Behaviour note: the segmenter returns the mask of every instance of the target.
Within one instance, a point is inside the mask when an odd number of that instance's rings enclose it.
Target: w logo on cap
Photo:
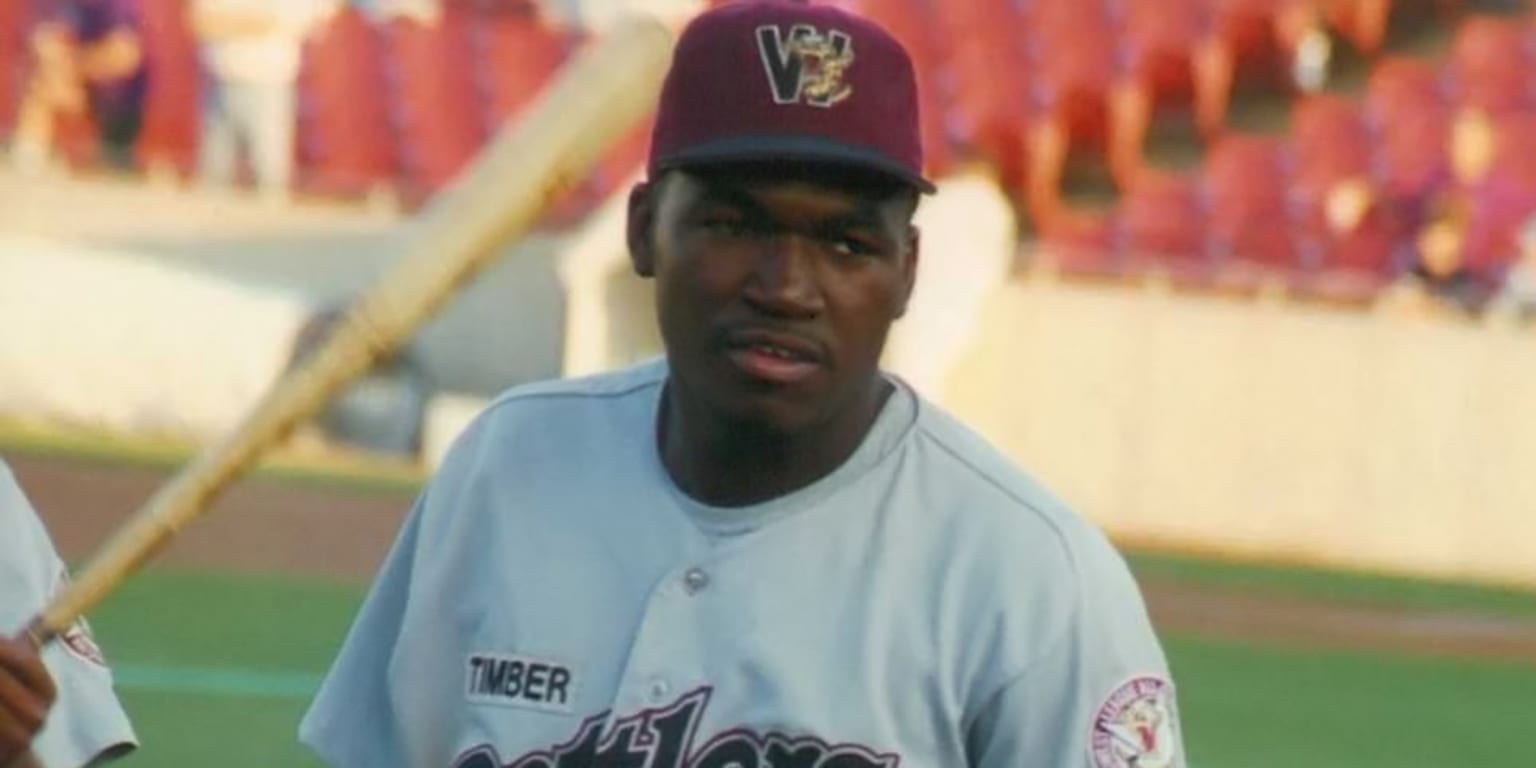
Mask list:
[[[848,34],[834,29],[824,33],[807,24],[797,24],[790,28],[787,36],[779,25],[764,25],[756,29],[757,44],[775,102],[779,104],[802,103],[818,107],[830,107],[848,98],[854,89],[843,78],[854,59],[852,39]]]

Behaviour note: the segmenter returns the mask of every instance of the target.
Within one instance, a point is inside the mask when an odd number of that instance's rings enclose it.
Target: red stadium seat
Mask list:
[[[1326,22],[1341,37],[1350,42],[1357,51],[1369,55],[1375,54],[1384,43],[1393,4],[1391,0],[1333,0],[1322,5]]]
[[[1315,190],[1322,195],[1334,184],[1344,180],[1367,176],[1372,173],[1371,155],[1373,140],[1360,105],[1345,97],[1324,94],[1305,97],[1294,102],[1291,115],[1291,139],[1295,154],[1294,182],[1297,187]]]
[[[1287,191],[1293,160],[1284,142],[1272,137],[1233,134],[1224,137],[1211,147],[1202,169],[1202,182],[1209,199],[1208,246],[1216,260],[1236,264],[1251,264],[1274,270],[1290,270],[1296,267],[1296,253],[1291,240],[1289,202]]]
[[[1536,105],[1536,31],[1524,19],[1474,15],[1465,19],[1457,28],[1446,69],[1456,100],[1460,105],[1478,108],[1493,112],[1522,109]]]
[[[1403,110],[1426,104],[1444,106],[1447,90],[1441,77],[1431,61],[1405,56],[1393,56],[1381,59],[1372,68],[1366,90],[1365,99],[1367,110]]]
[[[1032,75],[1030,86],[1035,111],[1046,119],[1059,122],[1074,144],[1080,141],[1103,141],[1108,122],[1108,99],[1115,77],[1114,29],[1108,12],[1099,0],[1038,0],[1024,19],[1024,42]]]
[[[548,23],[533,6],[520,3],[494,5],[477,15],[475,28],[478,75],[485,88],[489,122],[493,128],[514,115],[537,96],[566,60],[577,40]]]
[[[1234,82],[1246,82],[1270,86],[1283,86],[1290,82],[1289,64],[1296,47],[1309,28],[1319,22],[1312,0],[1206,0],[1211,15],[1214,34],[1231,51]]]
[[[1373,137],[1359,105],[1350,99],[1333,95],[1316,95],[1299,100],[1293,105],[1291,138],[1295,162],[1289,196],[1294,208],[1303,266],[1311,272],[1308,290],[1334,299],[1361,300],[1375,294],[1391,274],[1395,250],[1407,234],[1391,207],[1384,202],[1374,184],[1374,169],[1371,159]],[[1362,220],[1342,231],[1329,223],[1328,210],[1332,197],[1342,191],[1345,184],[1362,185],[1374,195]]]
[[[1209,7],[1201,0],[1122,0],[1119,24],[1119,40],[1121,65],[1124,71],[1156,93],[1186,96],[1193,95],[1195,84],[1192,68],[1195,51],[1207,41],[1210,22]]]
[[[1206,207],[1199,180],[1191,175],[1147,170],[1138,175],[1123,191],[1118,208],[1118,246],[1132,265],[1169,272],[1176,278],[1183,281],[1203,279],[1209,270],[1204,248]]]
[[[1209,13],[1202,0],[1125,0],[1119,5],[1118,82],[1114,90],[1111,147],[1113,167],[1122,184],[1141,171],[1142,151],[1148,131],[1162,108],[1184,109],[1195,116],[1195,122],[1206,135],[1215,134],[1224,118],[1230,85],[1229,58],[1209,31]]]
[[[30,28],[30,0],[0,0],[0,139],[8,137],[13,129],[22,89],[28,49],[26,30]]]
[[[1485,177],[1461,191],[1469,203],[1470,219],[1464,247],[1468,266],[1475,270],[1496,273],[1506,268],[1515,254],[1521,228],[1536,212],[1536,153],[1531,152],[1531,138],[1536,135],[1536,112],[1502,114],[1495,117],[1495,151],[1490,171]]]
[[[1336,299],[1365,299],[1379,291],[1394,274],[1398,250],[1409,241],[1411,233],[1395,215],[1394,211],[1380,199],[1372,200],[1360,218],[1353,222],[1330,222],[1328,209],[1330,201],[1327,195],[1299,195],[1293,219],[1309,292]]]
[[[1110,17],[1100,0],[1040,0],[1030,5],[1024,19],[1024,38],[1031,76],[1031,122],[1027,139],[1027,161],[1029,172],[1027,207],[1033,217],[1055,216],[1051,209],[1059,203],[1061,181],[1066,172],[1069,158],[1085,150],[1100,154],[1109,148],[1111,94],[1115,79],[1114,36]]]
[[[353,8],[339,12],[307,45],[300,83],[299,149],[302,186],[326,194],[361,195],[395,177],[396,163],[387,96],[382,42],[377,29]]]
[[[1036,220],[1037,240],[1037,256],[1041,262],[1060,273],[1073,276],[1101,278],[1118,276],[1123,273],[1121,258],[1114,246],[1114,220],[1109,211],[1057,207],[1046,217]]]
[[[1496,174],[1528,181],[1536,180],[1536,152],[1531,151],[1531,143],[1536,134],[1536,109],[1493,115],[1495,150],[1494,166]]]
[[[1259,49],[1273,45],[1275,23],[1285,0],[1206,0],[1217,33],[1236,47],[1242,49]]]
[[[1365,113],[1377,145],[1376,156],[1385,193],[1396,198],[1421,198],[1437,185],[1446,183],[1449,171],[1447,146],[1451,117],[1443,82],[1431,64],[1422,60],[1399,57],[1384,59],[1372,69],[1365,97]]]
[[[1019,38],[1021,21],[1008,0],[952,0],[934,20],[938,30],[947,40],[966,42],[948,47],[943,74],[951,98],[946,117],[947,133],[959,146],[995,167],[1005,187],[1017,191],[1025,188],[1027,172],[1025,152],[1029,107],[1028,64]]]
[[[139,7],[148,78],[138,150],[140,163],[149,168],[170,168],[189,174],[195,169],[200,131],[201,72],[197,45],[187,21],[187,3],[183,0],[140,0]]]
[[[1465,261],[1469,268],[1480,273],[1499,275],[1512,264],[1518,253],[1519,238],[1522,227],[1536,212],[1536,185],[1514,177],[1495,176],[1467,190],[1465,194],[1469,202],[1470,217],[1464,243]]]
[[[1322,266],[1324,275],[1348,276],[1378,290],[1391,280],[1397,267],[1397,254],[1406,246],[1407,234],[1391,220],[1389,213],[1378,208],[1371,210],[1351,231],[1333,234],[1323,241]]]
[[[487,134],[474,75],[470,30],[473,22],[466,10],[456,5],[447,5],[438,24],[430,25],[407,19],[394,19],[386,25],[387,55],[391,100],[400,142],[401,165],[406,178],[408,197],[416,201],[434,192],[451,180],[474,156]]]

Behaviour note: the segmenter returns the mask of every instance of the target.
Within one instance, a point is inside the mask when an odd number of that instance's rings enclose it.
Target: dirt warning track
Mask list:
[[[1155,623],[1162,631],[1266,645],[1364,650],[1536,664],[1536,621],[1467,611],[1430,611],[1378,605],[1356,605],[1285,595],[1260,594],[1164,580],[1144,580],[1142,585]],[[314,577],[365,585],[377,568],[412,500],[407,494],[322,487],[316,484],[256,478],[240,482],[221,500],[213,512],[183,533],[153,566]],[[168,477],[164,470],[68,459],[7,456],[7,461],[43,517],[64,557],[75,562],[87,556]]]

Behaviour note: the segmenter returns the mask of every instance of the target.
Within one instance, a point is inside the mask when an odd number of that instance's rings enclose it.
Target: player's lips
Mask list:
[[[728,334],[725,343],[728,358],[740,370],[752,377],[767,382],[786,384],[801,382],[814,375],[822,366],[824,358],[819,345],[798,335],[759,329],[743,329]]]

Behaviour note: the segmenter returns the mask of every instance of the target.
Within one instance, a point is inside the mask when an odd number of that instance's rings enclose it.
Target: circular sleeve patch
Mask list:
[[[100,666],[106,666],[106,661],[104,655],[92,636],[88,625],[82,618],[69,628],[60,638],[66,647],[77,657]]]
[[[59,640],[70,653],[83,660],[105,667],[106,661],[104,655],[94,639],[88,623],[84,617],[80,618],[59,636]],[[69,584],[69,576],[67,571],[61,571],[55,583],[54,596],[62,592]]]
[[[1172,683],[1156,675],[1142,675],[1131,678],[1114,689],[1097,709],[1093,719],[1090,747],[1094,768],[1175,768],[1180,765],[1177,709]]]

